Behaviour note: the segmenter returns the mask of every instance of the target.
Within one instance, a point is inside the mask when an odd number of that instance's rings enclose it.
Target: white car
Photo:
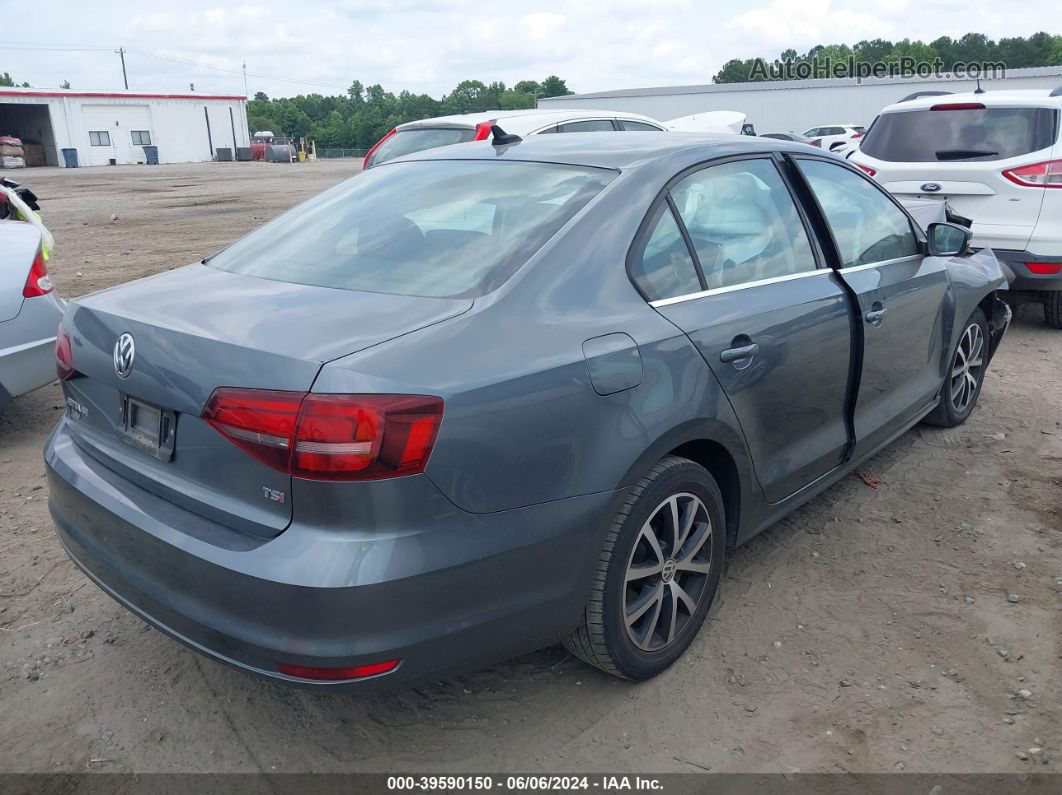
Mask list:
[[[883,109],[850,159],[900,199],[934,198],[947,201],[956,212],[972,220],[973,246],[988,247],[1017,274],[1007,300],[1043,302],[1048,325],[1062,329],[1062,99],[1062,86],[1054,90],[1016,90],[940,95],[915,95]]]
[[[664,126],[659,122],[643,115],[607,110],[551,110],[529,109],[508,111],[500,110],[440,117],[410,122],[398,126],[386,134],[370,149],[365,158],[363,168],[368,169],[403,155],[443,146],[490,138],[492,126],[496,124],[508,134],[522,137],[537,134],[612,131],[664,131]]]
[[[742,134],[747,126],[746,113],[735,111],[708,111],[672,119],[664,122],[664,126],[671,131],[680,131],[703,132],[725,134]]]
[[[802,133],[805,137],[819,139],[822,150],[832,151],[849,146],[859,146],[855,142],[862,137],[865,132],[864,126],[853,124],[834,124],[810,128]]]
[[[36,227],[23,221],[0,220],[0,413],[6,408],[14,398],[52,382],[57,378],[55,350],[57,328],[66,305],[56,294],[42,254],[42,235]]]

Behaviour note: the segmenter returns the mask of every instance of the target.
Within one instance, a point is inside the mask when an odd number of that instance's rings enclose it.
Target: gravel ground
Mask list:
[[[9,771],[664,771],[1062,772],[1062,334],[1045,328],[1038,306],[1018,316],[988,374],[978,409],[966,425],[952,430],[916,428],[829,491],[731,555],[717,604],[692,648],[672,669],[651,682],[633,686],[598,673],[553,648],[417,690],[364,698],[309,693],[263,683],[202,658],[145,625],[89,584],[58,547],[47,511],[41,447],[61,412],[60,391],[53,385],[16,401],[0,419],[0,770]],[[29,170],[17,175],[38,192],[58,245],[52,267],[60,292],[68,298],[199,259],[285,208],[358,171],[350,160],[297,165],[236,164]]]

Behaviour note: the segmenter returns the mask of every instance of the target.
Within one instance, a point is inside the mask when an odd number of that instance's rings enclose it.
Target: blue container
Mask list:
[[[154,145],[145,145],[143,148],[146,159],[146,163],[149,165],[159,165],[159,160],[158,147]]]
[[[78,168],[78,161],[77,150],[74,148],[63,148],[61,150],[64,160],[66,168]]]

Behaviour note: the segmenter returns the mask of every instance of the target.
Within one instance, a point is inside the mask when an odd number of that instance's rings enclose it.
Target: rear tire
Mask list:
[[[943,385],[939,404],[923,421],[927,424],[943,427],[955,427],[965,422],[973,412],[979,396],[987,367],[988,343],[988,326],[984,313],[978,307],[967,321],[949,363],[948,374]]]
[[[1062,291],[1051,291],[1045,293],[1045,297],[1043,302],[1044,308],[1045,319],[1048,326],[1054,329],[1062,329]]]
[[[581,624],[563,641],[567,649],[580,659],[618,677],[642,681],[658,674],[675,662],[692,642],[706,617],[717,590],[722,570],[725,541],[725,518],[722,495],[710,472],[687,458],[668,456],[655,465],[627,494],[607,533]]]

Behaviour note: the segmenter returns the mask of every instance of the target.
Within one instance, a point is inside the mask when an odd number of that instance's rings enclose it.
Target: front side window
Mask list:
[[[661,201],[650,222],[650,233],[631,261],[630,276],[647,300],[652,301],[692,294],[700,291],[702,287],[691,255],[669,205]]]
[[[132,143],[138,146],[151,145],[150,131],[131,131]]]
[[[390,164],[364,173],[341,184],[273,220],[209,259],[208,265],[221,270],[292,283],[351,290],[431,297],[478,297],[496,288],[537,252],[568,221],[616,176],[614,170],[524,162],[465,160],[438,160]]]
[[[583,132],[612,131],[615,129],[611,121],[607,119],[599,119],[597,120],[587,120],[570,122],[558,125],[558,131],[562,133]]]
[[[110,146],[111,144],[109,133],[108,131],[90,131],[89,134],[91,146]]]
[[[749,159],[709,167],[688,176],[671,190],[671,196],[688,231],[709,290],[815,270],[817,266],[810,242],[791,195],[772,161],[765,159]]]
[[[850,267],[917,255],[919,246],[907,215],[903,212],[869,180],[846,167],[818,160],[797,159],[798,166],[809,184],[826,218],[836,244],[842,267]]]

